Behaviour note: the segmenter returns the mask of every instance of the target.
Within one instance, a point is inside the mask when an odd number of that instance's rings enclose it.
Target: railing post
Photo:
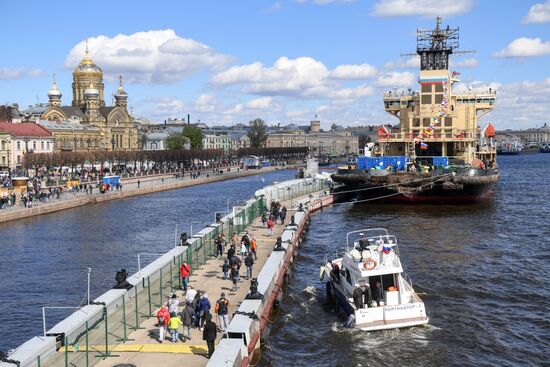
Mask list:
[[[160,271],[160,279],[159,283],[160,287],[159,292],[160,299],[159,303],[159,307],[162,307],[163,303],[163,299],[162,284],[163,286],[162,281],[163,269],[161,266]]]
[[[68,337],[66,337],[64,338],[65,350],[65,367],[68,367],[68,351],[69,347],[68,342]]]
[[[125,297],[123,294],[122,299],[122,305],[123,319],[124,337],[124,341],[128,340],[127,339],[127,334],[126,319],[125,302]]]
[[[172,295],[173,291],[173,267],[172,263],[173,259],[170,263],[170,292]]]
[[[151,296],[150,285],[150,277],[147,277],[147,281],[148,295],[148,299],[149,313],[149,317],[151,317],[153,316],[152,313]]]

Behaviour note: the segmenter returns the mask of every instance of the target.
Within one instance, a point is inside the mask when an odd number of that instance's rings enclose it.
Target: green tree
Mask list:
[[[190,139],[182,133],[172,133],[167,137],[166,142],[166,148],[170,150],[175,150],[184,149],[186,144],[188,144]]]
[[[251,142],[251,147],[256,148],[264,147],[267,139],[266,127],[267,127],[265,121],[259,118],[257,118],[249,122],[250,130],[247,135]]]
[[[192,149],[202,149],[203,145],[203,135],[202,131],[199,127],[190,125],[186,125],[188,126],[185,126],[183,132],[183,136],[187,137],[190,140]]]

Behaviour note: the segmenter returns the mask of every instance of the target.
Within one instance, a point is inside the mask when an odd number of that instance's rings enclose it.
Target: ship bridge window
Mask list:
[[[413,118],[413,127],[419,127],[420,125],[420,119],[418,118]]]
[[[435,87],[435,92],[438,93],[443,93],[443,85],[441,84],[436,84]]]
[[[432,91],[432,85],[430,84],[423,84],[421,87],[421,92],[424,93],[431,93]]]
[[[446,117],[445,120],[445,126],[453,126],[452,118],[448,117]]]
[[[437,104],[441,104],[441,103],[443,99],[443,94],[437,94],[435,95],[435,99],[434,103]]]
[[[430,124],[430,118],[424,118],[423,121],[423,125],[424,127],[428,127]]]
[[[432,95],[430,94],[426,94],[421,96],[421,103],[424,104],[431,104],[432,102]]]

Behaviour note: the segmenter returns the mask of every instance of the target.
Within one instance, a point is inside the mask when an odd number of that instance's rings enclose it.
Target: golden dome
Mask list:
[[[86,40],[86,48],[85,55],[81,62],[76,66],[73,72],[73,75],[78,76],[93,76],[102,77],[103,75],[101,68],[94,63],[90,57],[87,42]]]

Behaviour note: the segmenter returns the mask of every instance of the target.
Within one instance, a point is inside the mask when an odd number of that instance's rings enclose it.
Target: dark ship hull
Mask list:
[[[422,203],[445,204],[467,204],[482,201],[490,197],[499,179],[498,170],[492,169],[482,170],[470,169],[462,173],[437,172],[429,173],[419,173],[407,172],[384,175],[371,175],[367,173],[352,172],[348,173],[336,173],[331,176],[333,180],[343,185],[333,191],[336,201],[351,200],[384,202],[389,203]]]

